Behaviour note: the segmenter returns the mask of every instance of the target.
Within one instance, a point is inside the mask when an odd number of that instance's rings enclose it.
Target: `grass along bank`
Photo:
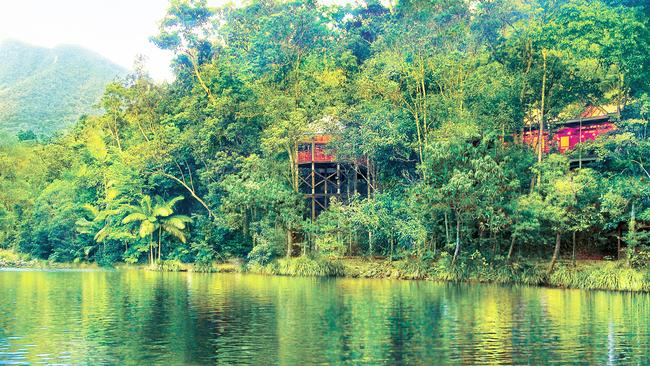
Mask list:
[[[193,272],[242,273],[289,276],[305,276],[422,280],[454,282],[513,284],[567,288],[624,291],[650,291],[650,270],[642,269],[628,268],[623,261],[578,261],[575,266],[571,261],[560,261],[551,275],[547,275],[547,262],[539,261],[515,261],[509,264],[506,260],[489,261],[476,252],[462,259],[452,266],[450,256],[444,254],[437,260],[404,259],[391,261],[387,259],[375,259],[359,257],[333,258],[304,256],[292,258],[280,258],[261,265],[253,262],[245,263],[240,260],[200,265],[171,260],[162,261],[154,270],[173,272],[189,271]],[[48,268],[60,269],[73,268],[97,268],[96,264],[78,263],[61,263],[32,259],[27,255],[0,249],[0,267],[27,268],[43,269]],[[124,267],[152,270],[150,266],[127,265]]]
[[[453,266],[450,266],[450,259],[445,256],[437,260],[398,260],[354,258],[333,259],[302,257],[288,259],[284,258],[273,261],[265,265],[247,264],[241,270],[245,272],[272,275],[301,276],[321,276],[363,278],[382,278],[455,282],[513,284],[567,288],[624,291],[650,291],[650,271],[643,269],[626,268],[624,261],[578,261],[575,266],[571,261],[560,261],[553,272],[548,276],[546,262],[520,261],[509,263],[505,261],[489,262],[476,253]]]
[[[31,259],[28,255],[14,252],[14,251],[4,249],[0,249],[0,267],[14,267],[18,268],[27,267],[32,267],[40,261]]]
[[[22,268],[45,269],[97,269],[101,267],[95,263],[81,262],[56,262],[33,258],[27,254],[15,252],[14,250],[0,249],[0,268]]]

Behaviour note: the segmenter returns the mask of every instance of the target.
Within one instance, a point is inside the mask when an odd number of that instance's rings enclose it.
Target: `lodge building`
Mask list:
[[[314,134],[307,137],[297,145],[297,160],[299,176],[299,190],[304,196],[313,221],[322,211],[329,207],[332,197],[347,204],[355,195],[362,197],[368,197],[374,189],[374,176],[370,161],[366,158],[355,161],[341,161],[336,158],[331,144],[332,136],[327,134]]]
[[[563,154],[573,149],[579,144],[583,142],[596,140],[597,137],[610,132],[616,129],[615,125],[612,121],[612,115],[602,108],[598,107],[588,107],[579,117],[554,124],[555,131],[544,131],[542,141],[542,148],[545,153],[549,153],[552,148]],[[535,125],[524,131],[522,141],[535,149],[538,149],[539,131]],[[581,156],[570,161],[572,168],[595,160],[594,156]]]
[[[298,184],[299,190],[304,196],[312,220],[329,207],[332,197],[346,204],[356,195],[360,197],[367,197],[372,194],[376,187],[376,182],[372,164],[366,157],[355,161],[344,161],[337,158],[331,143],[334,135],[323,133],[314,133],[305,137],[297,146]],[[588,107],[579,117],[554,124],[554,128],[549,134],[549,130],[544,131],[542,142],[545,154],[554,149],[561,153],[565,153],[573,149],[580,143],[595,140],[597,137],[616,129],[612,119],[612,115],[602,108],[598,107]],[[531,126],[525,130],[519,140],[535,149],[538,148],[539,133],[536,126]],[[596,159],[591,156],[581,156],[570,161],[572,169]]]

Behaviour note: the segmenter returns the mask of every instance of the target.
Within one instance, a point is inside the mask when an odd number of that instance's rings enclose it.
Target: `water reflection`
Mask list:
[[[645,363],[649,356],[650,297],[646,295],[587,291],[373,280],[289,278],[228,274],[155,273],[142,271],[88,272],[4,272],[0,273],[0,363],[89,364],[197,364],[396,364],[474,364],[478,363],[537,364],[572,362],[596,364]]]

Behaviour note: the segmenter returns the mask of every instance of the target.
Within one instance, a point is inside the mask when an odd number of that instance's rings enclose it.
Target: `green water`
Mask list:
[[[254,365],[361,364],[464,364],[490,363],[541,364],[571,362],[595,364],[647,364],[650,360],[650,299],[649,295],[550,289],[378,280],[291,278],[228,274],[155,273],[142,271],[88,272],[0,271],[0,364],[62,364],[113,365],[250,364]]]

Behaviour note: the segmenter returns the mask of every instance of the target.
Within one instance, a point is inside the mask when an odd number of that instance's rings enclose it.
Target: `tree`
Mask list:
[[[174,214],[173,206],[179,201],[183,200],[185,197],[179,196],[165,202],[159,195],[152,200],[151,196],[145,195],[140,201],[138,206],[128,205],[123,208],[128,213],[122,220],[122,224],[127,224],[136,223],[138,235],[142,238],[149,238],[149,263],[153,266],[156,256],[154,242],[154,233],[158,235],[157,252],[158,256],[157,260],[160,262],[162,255],[162,240],[163,232],[167,233],[178,239],[185,244],[187,235],[185,234],[186,224],[192,221],[188,216]]]
[[[172,0],[166,15],[161,22],[159,35],[151,38],[152,42],[162,49],[171,50],[179,57],[181,62],[188,61],[199,84],[206,94],[211,103],[216,104],[216,100],[210,88],[202,76],[201,65],[207,51],[209,56],[210,43],[209,39],[213,25],[212,18],[214,11],[208,7],[206,0]]]

